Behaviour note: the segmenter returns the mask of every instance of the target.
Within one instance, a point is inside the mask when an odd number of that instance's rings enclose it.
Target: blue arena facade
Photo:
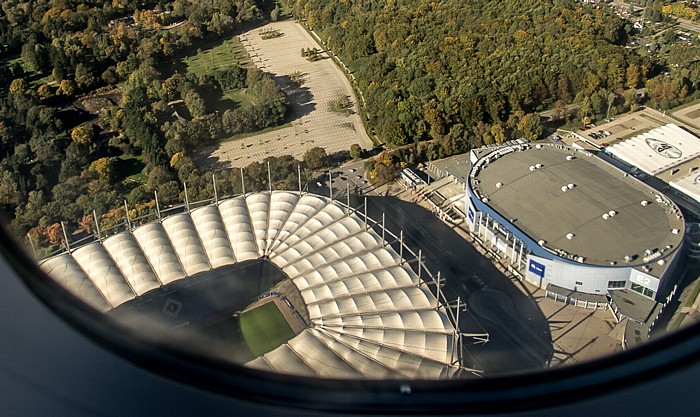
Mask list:
[[[547,295],[558,300],[585,307],[605,308],[609,305],[616,309],[614,298],[631,298],[654,304],[665,303],[675,292],[682,264],[685,223],[678,207],[662,194],[589,153],[561,145],[517,143],[502,147],[473,150],[470,156],[471,166],[467,180],[466,221],[470,232],[511,270],[529,282],[547,290]],[[634,316],[634,312],[623,312],[623,316]]]

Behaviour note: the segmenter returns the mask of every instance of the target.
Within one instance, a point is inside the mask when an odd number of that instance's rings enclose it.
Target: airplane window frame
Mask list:
[[[553,369],[477,379],[425,380],[350,380],[311,378],[261,371],[234,364],[197,356],[169,345],[152,345],[138,339],[104,315],[89,307],[46,275],[3,226],[0,230],[0,254],[34,294],[59,317],[95,343],[149,371],[203,389],[246,401],[310,410],[354,413],[375,412],[414,414],[438,412],[445,413],[507,412],[531,410],[582,400],[610,391],[622,389],[666,374],[694,361],[700,351],[700,323],[696,323],[626,351],[591,361]]]

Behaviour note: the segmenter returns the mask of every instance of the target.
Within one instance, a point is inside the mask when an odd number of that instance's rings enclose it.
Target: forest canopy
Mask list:
[[[563,0],[473,1],[451,0],[396,0],[383,2],[363,0],[295,0],[295,11],[352,70],[365,99],[369,125],[381,139],[397,146],[425,139],[440,142],[439,155],[462,152],[471,147],[519,135],[533,140],[542,133],[537,112],[577,102],[592,114],[606,114],[608,105],[625,103],[624,91],[644,86],[645,81],[659,73],[661,66],[624,48],[633,27],[615,14],[610,7],[585,6],[580,2]]]

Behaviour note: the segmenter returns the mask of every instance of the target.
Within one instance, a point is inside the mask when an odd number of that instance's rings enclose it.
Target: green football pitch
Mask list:
[[[240,316],[240,326],[245,341],[253,355],[259,356],[276,348],[295,336],[294,332],[287,322],[275,303],[272,301],[242,313]]]

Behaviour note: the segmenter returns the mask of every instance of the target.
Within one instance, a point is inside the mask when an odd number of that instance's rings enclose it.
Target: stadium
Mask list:
[[[475,367],[463,365],[462,335],[457,317],[419,257],[397,237],[359,211],[330,198],[300,192],[272,191],[235,196],[193,208],[189,203],[168,215],[159,211],[157,220],[138,225],[128,218],[123,228],[98,232],[90,238],[40,262],[41,267],[70,293],[142,337],[157,344],[164,340],[196,350],[200,353],[257,369],[299,375],[339,378],[449,378],[480,373]]]
[[[515,143],[509,146],[472,150],[472,163],[467,182],[467,222],[472,233],[523,275],[525,279],[547,290],[547,295],[558,300],[584,307],[618,309],[626,316],[641,322],[647,321],[652,310],[671,296],[675,290],[680,269],[685,221],[678,207],[664,195],[588,152],[556,144]]]

